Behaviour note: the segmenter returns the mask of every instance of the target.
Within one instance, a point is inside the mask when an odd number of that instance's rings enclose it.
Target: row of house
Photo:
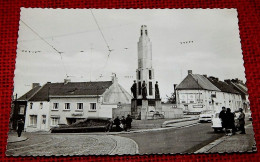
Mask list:
[[[111,81],[85,82],[70,82],[67,78],[61,83],[53,83],[49,82],[42,86],[38,84],[34,84],[34,87],[28,92],[19,98],[15,102],[15,112],[13,112],[13,119],[17,119],[22,118],[25,122],[25,131],[29,132],[38,131],[48,131],[59,124],[64,124],[69,125],[76,122],[76,121],[90,117],[103,117],[112,118],[112,109],[117,107],[119,103],[126,104],[130,104],[131,100],[131,96],[118,82],[116,77],[114,76]],[[12,121],[13,128],[16,128],[17,121]]]
[[[231,108],[231,111],[235,111],[242,107],[246,112],[249,107],[249,103],[247,89],[245,84],[241,81],[237,79],[221,81],[215,77],[209,77],[206,75],[192,74],[192,70],[188,70],[188,75],[184,78],[182,82],[176,86],[175,91],[176,95],[177,107],[181,108],[185,111],[189,113],[199,113],[204,110],[213,110],[217,112],[221,111],[222,107]]]

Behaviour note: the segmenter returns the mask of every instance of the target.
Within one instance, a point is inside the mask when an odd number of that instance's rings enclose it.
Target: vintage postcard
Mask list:
[[[201,153],[246,152],[256,151],[248,93],[245,76],[236,9],[61,9],[21,8],[19,27],[13,98],[10,117],[10,130],[8,134],[7,156],[43,156],[104,155]]]

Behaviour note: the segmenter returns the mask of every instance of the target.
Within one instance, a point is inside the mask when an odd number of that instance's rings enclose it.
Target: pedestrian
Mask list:
[[[221,120],[222,128],[223,130],[226,126],[225,127],[226,122],[225,118],[226,120],[226,108],[224,107],[222,107],[222,109],[220,113],[219,112],[219,117]]]
[[[226,121],[225,125],[226,135],[230,135],[232,134],[234,135],[236,130],[235,129],[235,122],[234,117],[235,117],[233,113],[232,113],[230,108],[227,108],[226,113],[225,121]],[[230,131],[231,130],[233,131]]]
[[[118,115],[114,120],[114,125],[116,125],[116,131],[120,131],[121,130],[120,127],[120,120]]]
[[[123,115],[121,121],[122,127],[121,127],[125,132],[126,130],[126,120],[124,116]]]
[[[17,131],[18,137],[20,137],[22,133],[22,132],[24,129],[24,123],[22,119],[19,119],[17,122],[17,128],[18,126]]]
[[[131,127],[132,119],[130,115],[131,114],[128,114],[126,120],[126,130],[129,131],[130,131]]]
[[[240,135],[241,134],[246,134],[245,131],[245,115],[242,108],[239,108],[240,114],[238,118],[239,122],[239,128],[241,131]]]

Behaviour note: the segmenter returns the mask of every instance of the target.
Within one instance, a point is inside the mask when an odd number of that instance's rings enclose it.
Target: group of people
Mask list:
[[[139,87],[141,91],[139,92],[141,92],[142,96],[143,99],[147,99],[147,86],[145,81],[144,80],[141,86],[142,87]],[[134,81],[134,82],[131,88],[131,91],[135,100],[137,97],[137,84],[135,80]],[[155,88],[155,99],[160,99],[159,87],[158,82],[159,81],[156,81]]]
[[[120,131],[122,130],[126,131],[130,131],[131,127],[132,119],[130,115],[128,114],[126,118],[123,116],[122,115],[121,120],[118,115],[115,119],[114,118],[113,124],[116,125],[116,131]]]
[[[222,111],[220,112],[219,117],[221,119],[222,123],[222,128],[225,129],[226,135],[228,135],[230,133],[234,135],[234,133],[235,135],[237,130],[235,124],[235,114],[231,112],[231,109],[229,108],[222,107]],[[246,134],[245,131],[245,115],[242,108],[239,108],[239,111],[240,113],[238,117],[238,121],[239,127],[238,127],[241,132],[240,134]],[[231,129],[231,133],[230,131]]]

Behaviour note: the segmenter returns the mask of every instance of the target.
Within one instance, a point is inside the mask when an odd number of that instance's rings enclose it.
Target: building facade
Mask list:
[[[60,124],[64,124],[69,125],[74,123],[80,120],[90,117],[103,117],[112,118],[112,109],[117,107],[118,103],[125,103],[130,104],[131,100],[131,95],[125,90],[124,90],[114,77],[113,81],[93,82],[70,82],[66,81],[63,83],[46,83],[32,98],[28,100],[27,107],[28,107],[25,120],[25,131],[31,132],[36,131],[49,131],[53,127],[55,127]]]
[[[189,113],[199,113],[204,110],[211,110],[219,112],[223,106],[231,109],[231,111],[235,111],[239,109],[242,105],[242,99],[240,94],[229,85],[224,82],[218,80],[217,78],[211,77],[208,78],[206,75],[193,74],[190,69],[187,76],[180,84],[176,86],[176,95],[177,107],[180,108]]]

